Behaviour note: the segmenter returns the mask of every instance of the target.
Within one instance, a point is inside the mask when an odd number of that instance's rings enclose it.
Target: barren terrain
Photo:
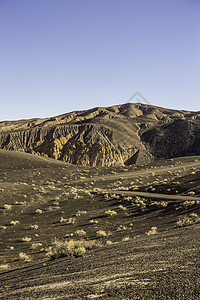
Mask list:
[[[0,273],[0,299],[200,299],[199,237],[200,229],[200,160],[198,156],[191,156],[158,160],[154,164],[105,167],[76,166],[44,157],[24,153],[0,150]],[[94,243],[92,249],[79,248],[79,252],[57,256],[49,255],[57,241],[67,242]]]

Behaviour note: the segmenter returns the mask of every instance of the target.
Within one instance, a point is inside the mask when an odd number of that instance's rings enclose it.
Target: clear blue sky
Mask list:
[[[52,116],[75,110],[79,110],[99,106],[109,106],[126,102],[138,90],[151,104],[171,108],[191,110],[200,110],[200,0],[194,0],[28,0],[0,0],[0,120],[9,120],[36,117]]]

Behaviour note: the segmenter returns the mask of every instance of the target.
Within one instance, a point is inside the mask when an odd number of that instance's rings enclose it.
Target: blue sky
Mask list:
[[[108,106],[125,103],[138,90],[151,104],[170,108],[192,110],[200,110],[200,0],[65,0],[0,0],[0,120],[10,120],[37,117],[55,116],[69,111],[86,109],[98,106]]]

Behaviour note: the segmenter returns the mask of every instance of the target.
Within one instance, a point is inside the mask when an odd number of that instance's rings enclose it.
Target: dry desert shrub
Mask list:
[[[10,220],[10,225],[16,225],[20,224],[20,222],[16,220],[12,220],[11,222]]]
[[[121,190],[128,191],[129,189],[129,187],[120,187]],[[118,194],[116,199],[120,199],[120,194],[119,196]]]
[[[147,206],[145,202],[146,199],[141,198],[138,196],[136,196],[134,202],[132,204],[137,206],[135,207],[137,207],[142,211],[144,211],[145,210]]]
[[[106,237],[107,235],[106,231],[102,230],[98,230],[96,233],[97,237]]]
[[[117,212],[113,210],[107,210],[106,212],[105,210],[105,214],[104,212],[105,216],[106,216],[110,217],[118,215],[117,214]]]
[[[119,205],[118,208],[124,211],[128,209],[122,205]]]
[[[132,199],[134,198],[130,196],[126,196],[125,198],[124,196],[124,200],[129,202],[130,201],[134,200]]]
[[[37,248],[42,246],[42,243],[36,242],[38,243],[34,243],[31,245],[31,249],[36,250],[34,249],[38,249]]]
[[[155,206],[159,208],[166,208],[168,206],[168,202],[162,201],[163,202],[155,201],[153,202],[152,203],[152,204],[150,205]]]
[[[7,264],[1,264],[0,266],[0,270],[3,270],[1,271],[6,270],[7,270],[11,267]]]
[[[110,199],[111,198],[109,194],[107,193],[103,193],[104,198],[106,199]]]
[[[2,225],[1,224],[0,229],[6,229],[7,227]]]
[[[48,181],[44,182],[44,185],[53,185],[55,183],[52,181]]]
[[[76,219],[71,217],[71,218],[66,219],[62,217],[60,219],[60,223],[73,224],[74,224]]]
[[[187,194],[191,196],[195,195],[195,192],[193,191],[189,191]]]
[[[74,224],[76,219],[74,218],[71,218],[67,219],[67,224]]]
[[[18,202],[20,201],[16,201],[15,200],[14,205],[27,205],[27,201],[22,201]]]
[[[29,229],[34,230],[38,229],[40,227],[36,224],[32,225],[30,225]]]
[[[50,212],[60,209],[60,206],[49,206],[49,207],[45,209],[45,211]]]
[[[153,227],[148,231],[145,233],[148,235],[152,235],[157,234],[157,227]]]
[[[67,256],[73,256],[78,257],[84,255],[86,251],[99,246],[101,245],[96,241],[92,240],[89,241],[85,240],[75,240],[71,239],[68,241],[61,240],[55,239],[52,244],[47,250],[47,257],[52,260],[55,259]]]
[[[91,192],[88,190],[84,190],[85,195],[91,196]]]
[[[113,242],[109,240],[107,240],[106,242],[106,246],[107,245],[109,246],[113,244]]]
[[[98,224],[99,222],[100,221],[96,220],[93,219],[89,221],[89,223],[94,224]]]
[[[129,241],[131,239],[129,238],[131,237],[127,236],[123,238],[122,241]]]
[[[191,213],[188,215],[184,215],[179,217],[178,221],[175,223],[180,227],[181,227],[194,224],[197,223],[199,223],[200,221],[200,216],[196,213]]]
[[[160,207],[162,208],[166,208],[168,206],[168,202],[163,202],[165,201],[161,202],[160,203]]]
[[[182,205],[183,207],[187,209],[187,208],[191,206],[198,205],[200,204],[200,201],[190,200],[188,202],[188,200],[182,203]]]
[[[97,187],[93,189],[97,192],[99,192],[103,189]]]
[[[67,219],[66,219],[62,217],[60,219],[60,223],[67,222]]]
[[[119,227],[118,225],[117,231],[127,230],[127,226],[121,225]]]
[[[21,261],[30,262],[31,260],[29,256],[25,253],[24,252],[20,252],[19,254],[19,258]]]
[[[30,242],[32,239],[33,238],[27,237],[23,237],[22,240],[24,242]]]
[[[85,236],[86,234],[86,232],[82,229],[78,230],[77,229],[75,233],[76,235],[82,237],[80,236]]]
[[[6,204],[4,206],[5,211],[6,210],[12,210],[12,205]]]
[[[55,200],[52,202],[52,206],[59,206],[61,204],[57,201]]]
[[[84,246],[80,246],[74,249],[74,256],[77,257],[83,256],[86,252],[86,248]]]
[[[81,210],[77,211],[76,216],[77,217],[83,215],[81,214],[86,214],[88,212],[84,211],[79,211]]]

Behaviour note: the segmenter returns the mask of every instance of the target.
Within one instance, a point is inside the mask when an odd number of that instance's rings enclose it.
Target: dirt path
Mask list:
[[[105,193],[122,195],[133,196],[139,196],[149,198],[154,198],[164,200],[162,199],[172,201],[176,200],[177,203],[177,200],[181,202],[184,201],[200,201],[200,197],[189,196],[175,195],[162,194],[145,192],[133,191],[129,191],[117,190],[119,191],[113,190],[101,190],[101,192],[105,192]]]
[[[185,163],[177,165],[172,165],[167,167],[163,166],[155,168],[146,169],[138,170],[131,172],[126,172],[115,174],[111,174],[98,176],[94,176],[90,178],[86,178],[83,180],[87,182],[89,181],[93,181],[110,180],[114,179],[117,180],[121,178],[125,179],[137,177],[142,175],[143,176],[159,174],[165,173],[169,171],[173,172],[174,171],[180,171],[184,170],[184,171],[188,170],[193,167],[200,168],[200,161],[195,162]],[[135,191],[113,190],[108,189],[104,189],[100,192],[106,193],[123,195],[138,196],[149,198],[154,198],[162,200],[170,201],[174,201],[174,200],[182,202],[183,201],[200,201],[200,197],[190,196],[184,196],[179,194],[175,195],[165,194],[154,193]],[[79,180],[74,181],[78,183]]]
[[[145,169],[137,170],[129,172],[122,172],[115,174],[100,175],[96,176],[89,177],[84,179],[84,181],[94,181],[103,180],[120,179],[121,176],[123,179],[128,178],[132,178],[137,177],[142,175],[143,176],[151,175],[152,173],[155,174],[165,173],[169,171],[174,171],[188,169],[194,167],[199,167],[200,169],[200,161],[195,162],[185,163],[177,165],[172,165],[169,167],[161,166],[161,167]],[[74,181],[72,182],[78,182],[81,180],[79,179]]]

